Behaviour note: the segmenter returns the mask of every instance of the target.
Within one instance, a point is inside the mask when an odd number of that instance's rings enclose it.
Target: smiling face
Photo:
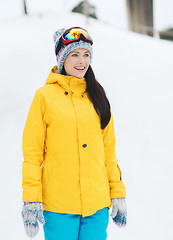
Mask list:
[[[89,50],[88,50],[84,48],[79,48],[70,52],[66,58],[64,63],[64,67],[67,75],[79,78],[83,78],[85,74],[88,69],[90,62],[90,54]]]

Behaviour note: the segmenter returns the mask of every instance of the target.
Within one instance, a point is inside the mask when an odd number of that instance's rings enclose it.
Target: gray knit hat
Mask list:
[[[90,63],[92,60],[93,54],[93,50],[91,44],[82,40],[78,41],[79,42],[74,42],[67,45],[65,45],[63,44],[59,51],[56,54],[56,51],[61,35],[65,32],[66,28],[61,28],[54,33],[53,37],[55,44],[55,51],[57,63],[58,69],[60,73],[61,73],[64,63],[65,60],[68,54],[75,49],[80,48],[84,48],[88,50],[89,50],[90,54]]]

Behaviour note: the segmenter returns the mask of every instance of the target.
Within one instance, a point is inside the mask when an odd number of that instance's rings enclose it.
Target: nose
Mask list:
[[[81,64],[85,63],[85,60],[83,56],[80,56],[79,61],[80,65]]]

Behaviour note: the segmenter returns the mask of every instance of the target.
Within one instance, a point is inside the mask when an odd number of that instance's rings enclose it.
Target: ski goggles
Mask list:
[[[89,34],[85,29],[78,27],[73,27],[68,29],[63,33],[61,37],[62,39],[64,44],[66,44],[81,40],[83,40],[90,43],[92,46],[93,42],[93,41]]]
[[[74,28],[70,28],[66,30],[65,31],[61,36],[55,51],[56,54],[56,56],[63,45],[64,43],[64,45],[68,45],[70,43],[77,42],[81,40],[84,40],[82,41],[87,42],[91,44],[92,46],[93,42],[93,41],[89,34],[85,29],[78,27],[72,27]]]

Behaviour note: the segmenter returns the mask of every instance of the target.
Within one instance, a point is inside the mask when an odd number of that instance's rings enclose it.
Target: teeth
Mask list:
[[[84,70],[84,67],[76,67],[76,69],[83,70]]]

